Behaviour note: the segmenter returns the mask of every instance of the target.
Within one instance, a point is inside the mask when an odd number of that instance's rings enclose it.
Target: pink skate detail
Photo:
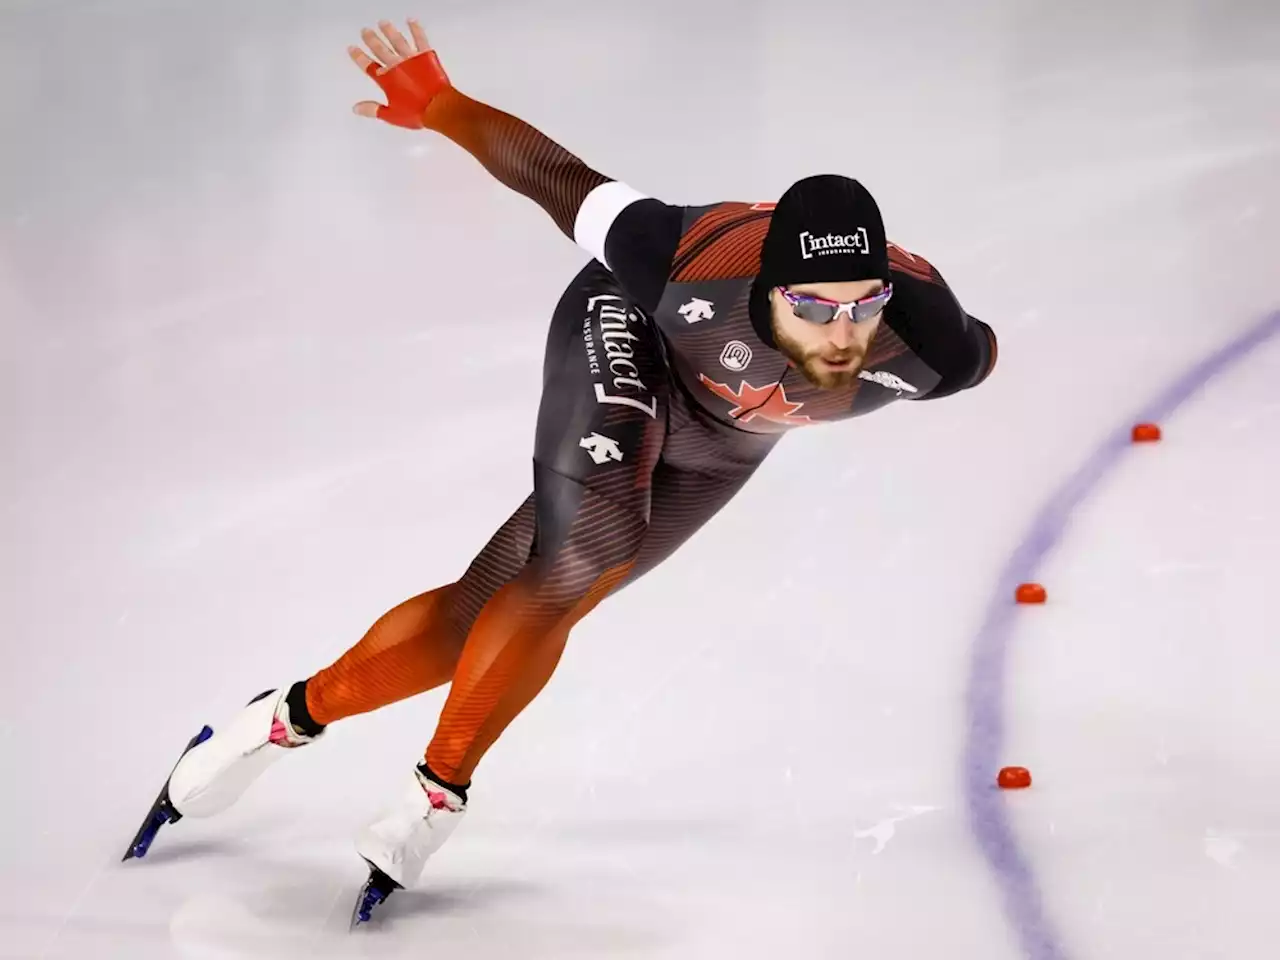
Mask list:
[[[269,739],[270,742],[286,746],[290,745],[290,738],[289,733],[286,727],[279,718],[274,718]]]
[[[433,809],[440,810],[446,810],[452,812],[456,812],[455,808],[449,804],[446,793],[426,789],[426,793],[429,801]]]

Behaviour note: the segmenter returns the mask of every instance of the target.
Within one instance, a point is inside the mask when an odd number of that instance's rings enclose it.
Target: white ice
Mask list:
[[[406,4],[8,0],[0,14],[0,643],[0,956],[102,958],[390,957],[647,958],[1050,957],[1025,951],[967,820],[961,768],[969,655],[1000,572],[1046,497],[1115,429],[1181,373],[1280,306],[1280,8],[1271,0],[1033,0],[513,2]],[[600,608],[576,630],[556,678],[481,765],[468,818],[415,892],[400,894],[375,928],[348,935],[349,904],[364,874],[350,840],[421,753],[444,695],[440,692],[335,726],[327,743],[278,765],[225,817],[169,827],[145,862],[118,859],[183,742],[260,691],[325,666],[395,602],[455,577],[526,492],[546,317],[585,258],[533,204],[499,186],[452,143],[352,117],[349,106],[378,92],[345,58],[362,25],[420,15],[459,87],[536,125],[601,170],[671,202],[775,199],[796,177],[829,170],[859,175],[878,196],[894,239],[937,263],[967,308],[999,332],[1000,367],[974,392],[789,436],[736,501],[666,565]],[[1006,802],[1062,958],[1273,958],[1280,924],[1280,623],[1275,604],[1280,528],[1280,341],[1271,341],[1214,381],[1168,421],[1162,444],[1134,449],[1082,507],[1042,571],[1051,603],[1018,613],[1007,684],[1007,762],[1031,767],[1036,785]]]

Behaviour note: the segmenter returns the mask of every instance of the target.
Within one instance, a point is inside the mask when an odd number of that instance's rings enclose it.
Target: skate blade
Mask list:
[[[370,875],[357,897],[350,924],[350,930],[354,931],[358,926],[371,922],[375,908],[384,903],[393,891],[401,886],[377,868],[370,864]]]
[[[121,861],[126,862],[130,859],[144,857],[162,826],[178,821],[181,817],[170,801],[168,790],[170,777],[166,779],[165,783]],[[189,742],[179,758],[178,762],[193,748],[209,739],[213,733],[213,729],[206,725]]]

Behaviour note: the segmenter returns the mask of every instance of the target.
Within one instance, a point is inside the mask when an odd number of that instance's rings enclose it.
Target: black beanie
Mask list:
[[[818,175],[798,181],[785,192],[776,205],[761,251],[761,267],[756,287],[764,292],[775,286],[820,282],[840,282],[890,278],[886,236],[879,208],[871,194],[857,180],[837,175]]]

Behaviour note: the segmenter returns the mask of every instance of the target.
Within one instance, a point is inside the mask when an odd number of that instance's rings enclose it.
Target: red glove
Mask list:
[[[366,72],[386,93],[388,104],[377,106],[377,118],[394,125],[412,129],[424,128],[423,114],[434,98],[442,91],[449,88],[451,84],[434,50],[429,50],[401,61],[389,69],[375,62],[366,66]]]

